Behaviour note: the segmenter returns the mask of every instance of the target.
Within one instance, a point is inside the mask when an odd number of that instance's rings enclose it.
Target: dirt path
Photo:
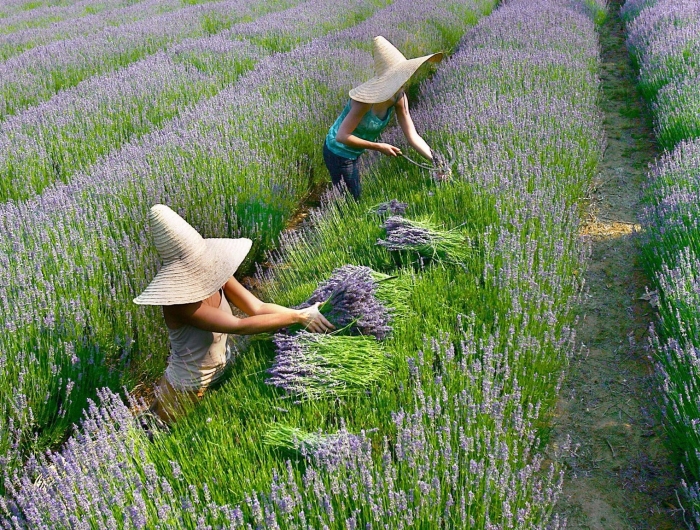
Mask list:
[[[649,283],[640,265],[640,252],[633,233],[638,227],[637,215],[641,188],[648,164],[657,154],[643,104],[634,89],[634,74],[624,42],[623,26],[618,16],[621,0],[613,0],[610,4],[610,18],[601,30],[602,67],[601,76],[603,87],[601,102],[608,139],[608,147],[591,195],[587,221],[581,232],[592,241],[592,253],[586,277],[587,293],[581,308],[577,334],[582,352],[572,360],[568,378],[561,393],[552,439],[554,446],[561,446],[568,435],[573,447],[562,459],[566,471],[563,495],[556,510],[567,517],[569,529],[685,529],[676,494],[680,478],[665,446],[665,436],[653,401],[658,394],[648,356],[647,327],[654,318],[654,311],[648,302],[640,299]]]

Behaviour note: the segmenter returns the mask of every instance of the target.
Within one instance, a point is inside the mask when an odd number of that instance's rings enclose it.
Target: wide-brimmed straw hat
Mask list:
[[[235,239],[213,238],[204,239],[189,223],[167,206],[159,204],[152,206],[149,215],[152,235],[155,246],[162,261],[162,265],[156,276],[141,294],[133,300],[136,304],[147,305],[171,305],[197,302],[206,299],[222,287],[237,269],[250,250],[253,241],[246,238]]]
[[[406,59],[404,55],[382,36],[376,36],[373,41],[374,51],[373,49],[375,76],[361,85],[350,90],[349,95],[355,101],[366,103],[378,103],[389,100],[410,78],[422,64],[427,61],[435,63],[440,62],[444,56],[442,52],[437,53],[412,59]]]

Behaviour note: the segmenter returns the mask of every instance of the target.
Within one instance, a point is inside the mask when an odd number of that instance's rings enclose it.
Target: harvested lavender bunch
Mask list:
[[[457,263],[462,263],[468,260],[471,252],[468,238],[458,230],[443,230],[428,219],[420,220],[413,220],[398,216],[392,216],[387,219],[383,226],[387,234],[386,239],[379,239],[376,243],[392,251],[410,251],[418,253],[421,257],[433,260]]]
[[[279,423],[274,423],[268,427],[263,437],[263,444],[274,447],[290,450],[300,450],[302,446],[313,447],[320,443],[323,435],[308,432],[299,428]]]
[[[452,176],[452,171],[451,166],[448,160],[441,154],[432,150],[433,165],[436,169],[432,171],[433,179],[437,182],[446,182],[450,180]]]
[[[344,428],[334,433],[310,432],[281,423],[275,423],[269,426],[263,437],[263,444],[270,446],[299,452],[302,456],[309,457],[321,454],[335,455],[343,446],[352,445],[355,440],[361,438]]]
[[[393,199],[390,201],[381,203],[371,209],[369,211],[378,215],[383,215],[387,214],[392,215],[403,215],[408,207],[408,204],[397,200],[398,199]]]
[[[295,427],[282,424],[272,424],[264,435],[263,443],[270,446],[297,452],[301,456],[328,471],[344,466],[357,453],[361,446],[371,444],[366,434],[378,430],[372,429],[368,431],[363,430],[360,435],[349,432],[344,425],[334,433],[324,433],[320,431],[313,433],[307,432]]]
[[[391,310],[392,324],[403,318],[411,313],[410,299],[415,285],[415,277],[412,270],[406,270],[394,276],[382,275],[382,279],[378,276],[382,273],[373,272],[376,282],[376,289],[375,294],[378,300]]]
[[[276,347],[276,355],[272,367],[267,371],[271,376],[266,382],[281,389],[301,400],[308,400],[342,396],[357,392],[386,377],[389,367],[389,361],[385,353],[377,341],[370,337],[315,334],[302,331],[294,335],[276,334],[273,339]]]
[[[391,331],[389,323],[391,316],[390,310],[376,298],[377,282],[391,277],[373,271],[370,267],[346,265],[334,270],[330,278],[319,285],[312,295],[301,307],[307,307],[318,302],[322,303],[320,310],[338,329],[344,329],[351,334],[372,335],[379,339],[385,338]]]

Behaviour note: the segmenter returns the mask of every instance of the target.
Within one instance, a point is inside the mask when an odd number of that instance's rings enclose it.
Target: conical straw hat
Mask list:
[[[149,214],[153,241],[163,264],[155,277],[142,293],[133,301],[137,304],[146,305],[171,305],[197,302],[206,299],[222,287],[237,269],[250,250],[253,241],[245,238],[233,239],[213,238],[205,239],[189,224],[168,206],[157,204],[152,207]]]
[[[366,103],[378,103],[389,100],[410,78],[422,64],[427,61],[435,63],[440,62],[444,56],[442,52],[407,60],[404,55],[382,36],[376,36],[373,42],[374,49],[373,53],[374,59],[375,76],[361,85],[350,90],[349,95],[355,101]]]

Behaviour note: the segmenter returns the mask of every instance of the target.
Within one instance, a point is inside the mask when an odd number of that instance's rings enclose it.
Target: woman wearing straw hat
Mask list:
[[[134,301],[137,305],[161,305],[170,340],[171,350],[166,370],[156,389],[156,401],[150,410],[167,423],[182,414],[184,404],[198,400],[211,385],[221,379],[228,360],[227,333],[246,335],[272,331],[294,324],[300,324],[314,332],[326,332],[334,328],[318,310],[318,304],[299,310],[262,302],[239,283],[233,275],[249,251],[252,243],[250,239],[205,239],[181,217],[167,206],[159,204],[152,207],[149,216],[154,243],[162,262],[162,266],[153,280]],[[233,315],[229,302],[249,316],[244,319]]]
[[[373,40],[375,77],[348,92],[350,99],[341,113],[329,130],[324,142],[323,155],[333,183],[336,187],[343,181],[354,198],[359,198],[361,188],[358,167],[358,157],[367,149],[376,150],[387,156],[395,157],[403,154],[398,147],[377,141],[382,131],[386,128],[394,111],[398,122],[409,144],[426,159],[432,160],[431,149],[416,131],[409,112],[407,98],[403,90],[404,85],[423,63],[428,62],[436,63],[442,60],[443,54],[437,53],[409,60],[382,36],[377,36]]]

